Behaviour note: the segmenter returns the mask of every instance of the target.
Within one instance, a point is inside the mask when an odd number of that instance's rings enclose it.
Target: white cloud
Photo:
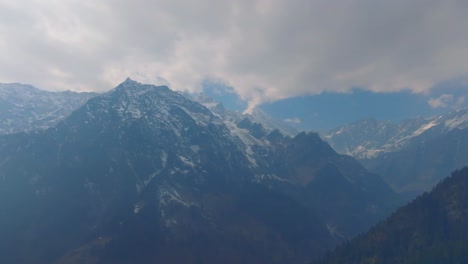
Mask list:
[[[174,89],[198,90],[203,79],[225,80],[242,98],[250,101],[250,109],[260,103],[298,95],[319,93],[323,91],[345,91],[357,86],[374,91],[387,92],[408,89],[414,92],[427,92],[434,84],[466,75],[468,71],[468,34],[468,17],[464,14],[468,7],[468,1],[449,1],[422,0],[409,1],[397,0],[378,1],[370,0],[331,1],[273,0],[220,1],[212,0],[189,1],[165,0],[148,1],[144,0],[129,1],[117,0],[89,1],[67,0],[0,0],[0,82],[14,81],[23,82],[54,90],[109,90],[128,76],[143,82],[157,82],[160,77],[166,79]],[[442,107],[446,102],[435,99],[432,104]]]
[[[456,101],[455,104],[455,108],[459,108],[463,107],[463,106],[465,102],[465,98],[464,96],[460,96]]]
[[[429,99],[428,104],[433,108],[444,108],[449,106],[454,100],[454,96],[450,94],[442,94],[442,95],[436,98],[433,98]]]
[[[285,122],[295,124],[301,124],[302,122],[303,121],[299,118],[297,117],[293,117],[295,118],[287,118],[282,120]]]
[[[455,109],[463,107],[463,106],[465,102],[465,98],[464,96],[460,96],[457,98],[453,97],[455,96],[451,94],[443,94],[436,98],[431,98],[428,100],[428,104],[433,108],[443,108],[450,107]]]

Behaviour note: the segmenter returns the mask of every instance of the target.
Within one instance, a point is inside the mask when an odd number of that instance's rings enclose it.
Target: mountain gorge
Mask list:
[[[301,133],[292,138],[255,122],[248,118],[233,114],[219,106],[209,108],[163,86],[145,85],[128,79],[108,93],[95,96],[54,126],[46,130],[0,136],[0,260],[4,263],[150,263],[158,262],[185,263],[280,263],[303,262],[317,257],[338,243],[357,234],[383,218],[398,204],[398,197],[377,175],[370,173],[351,157],[338,154],[315,133]]]

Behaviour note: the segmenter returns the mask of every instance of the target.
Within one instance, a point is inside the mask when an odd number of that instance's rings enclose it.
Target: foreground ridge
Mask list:
[[[409,204],[403,207],[394,213],[389,218],[366,233],[339,247],[319,263],[468,263],[468,166],[452,173],[452,175],[441,182],[429,193],[423,194]]]

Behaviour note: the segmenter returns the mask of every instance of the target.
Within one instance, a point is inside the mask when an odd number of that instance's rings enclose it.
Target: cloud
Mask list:
[[[303,121],[299,118],[297,117],[293,117],[295,118],[287,118],[282,120],[285,122],[295,124],[301,124],[302,122]]]
[[[208,79],[221,80],[233,88],[252,108],[261,103],[304,94],[316,94],[324,91],[347,92],[354,86],[381,93],[408,89],[416,93],[426,93],[434,84],[467,75],[468,71],[468,34],[468,18],[465,14],[468,2],[452,0],[445,1],[425,0],[406,1],[400,0],[377,1],[367,0],[326,1],[278,0],[217,1],[213,0],[188,1],[146,0],[127,1],[117,0],[87,1],[69,0],[0,0],[0,82],[23,82],[54,90],[108,90],[129,76],[142,82],[158,82],[162,77],[178,90],[200,91],[202,82]]]
[[[464,96],[460,96],[457,100],[455,104],[455,108],[459,108],[463,107],[463,106],[465,102],[465,98]]]
[[[428,104],[433,108],[444,108],[454,101],[454,96],[450,94],[443,94],[437,98],[433,98],[429,99]]]
[[[428,104],[433,108],[443,108],[450,107],[456,109],[462,107],[465,101],[465,97],[463,96],[456,98],[451,94],[443,94],[438,97],[429,99]]]

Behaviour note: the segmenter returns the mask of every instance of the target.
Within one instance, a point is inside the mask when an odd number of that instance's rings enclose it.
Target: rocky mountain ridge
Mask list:
[[[339,155],[315,133],[301,133],[293,138],[282,135],[277,129],[270,132],[261,125],[245,118],[240,121],[225,119],[204,106],[162,86],[144,85],[128,79],[110,92],[94,97],[52,128],[41,131],[0,136],[0,243],[2,263],[130,263],[175,262],[278,263],[303,261],[318,256],[337,243],[364,230],[390,212],[396,205],[397,197],[379,177],[368,172],[351,157]],[[48,244],[42,243],[47,235]]]
[[[332,130],[322,134],[322,138],[328,142],[337,152],[355,157],[359,159],[368,159],[377,157],[384,154],[399,151],[412,144],[422,142],[432,137],[445,134],[456,129],[463,129],[468,127],[468,109],[466,108],[450,112],[446,114],[429,118],[419,118],[409,119],[397,124],[387,121],[381,121],[373,119],[367,119],[355,122]]]
[[[85,104],[87,100],[97,95],[96,93],[78,93],[69,91],[59,92],[50,92],[41,90],[29,85],[14,83],[9,84],[0,84],[0,134],[8,134],[36,130],[43,130],[53,126],[66,117],[79,107]]]

